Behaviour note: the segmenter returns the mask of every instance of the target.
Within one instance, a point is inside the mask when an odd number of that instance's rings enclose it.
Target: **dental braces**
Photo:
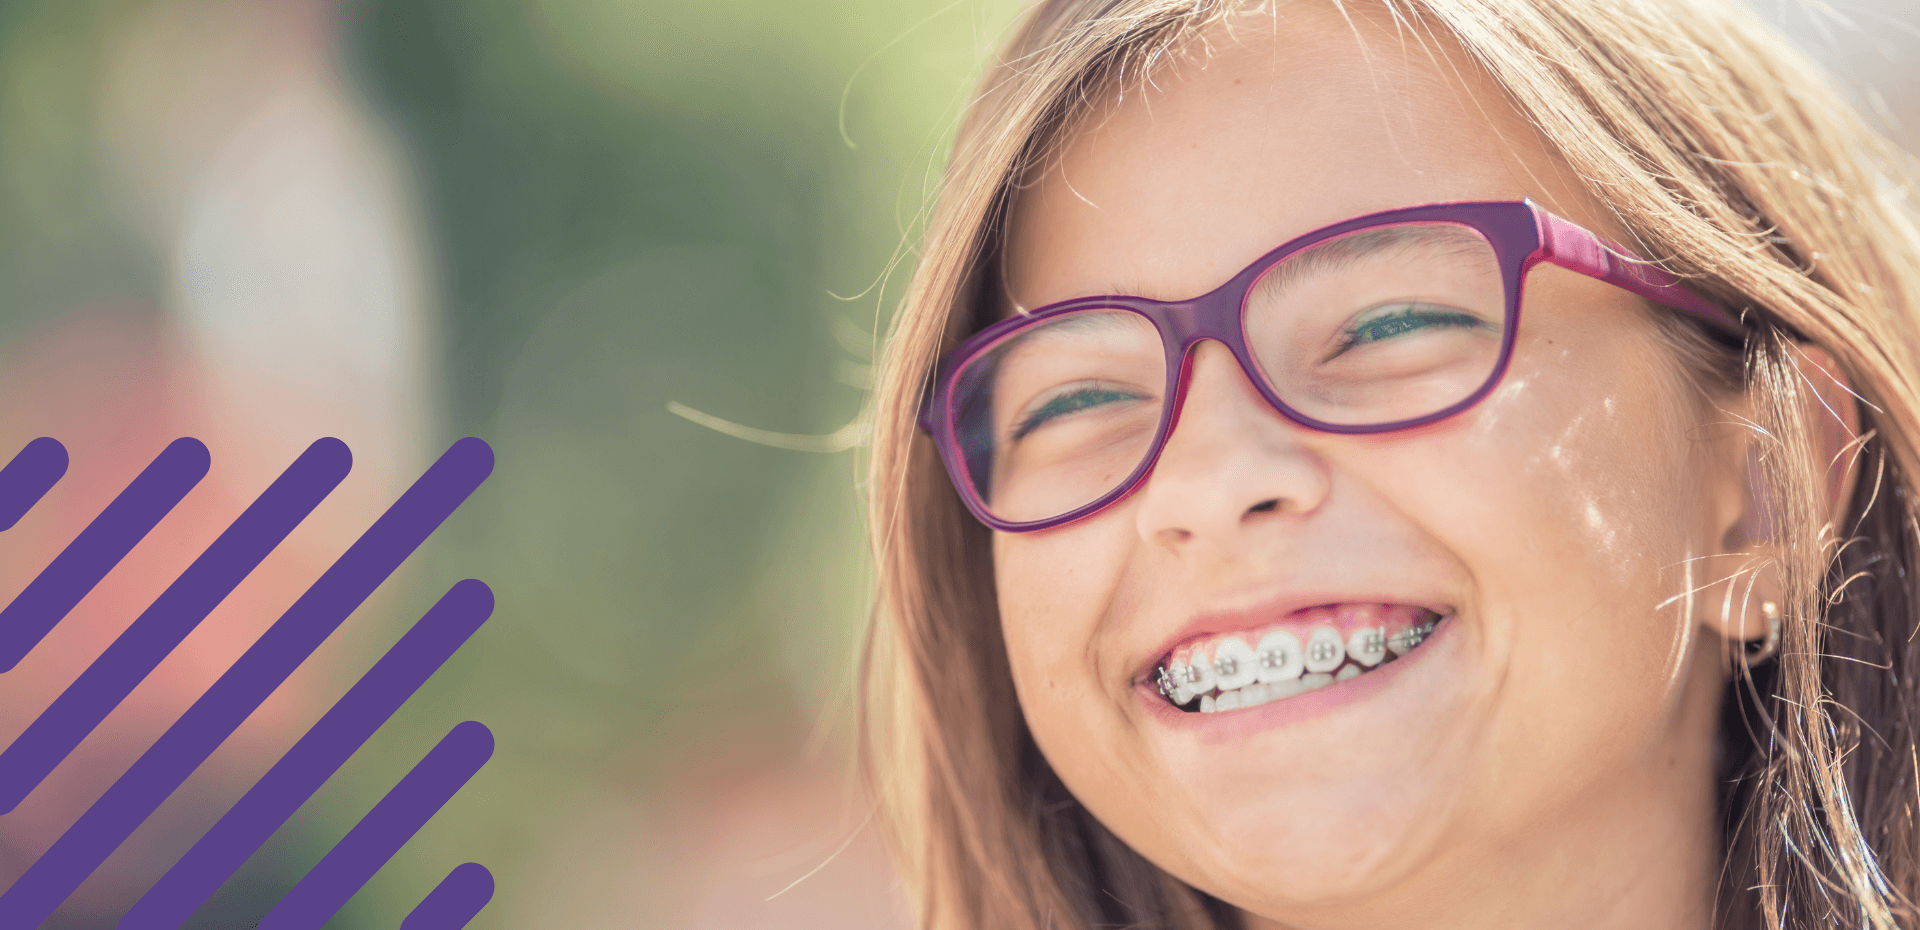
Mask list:
[[[1419,645],[1434,629],[1438,625],[1438,620],[1432,620],[1424,624],[1408,628],[1387,638],[1386,645],[1399,653],[1403,653]]]
[[[1408,628],[1385,638],[1385,645],[1398,653],[1404,653],[1419,645],[1437,627],[1438,619],[1420,625]],[[1308,643],[1308,658],[1316,662],[1325,662],[1334,658],[1335,644],[1323,641]],[[1163,696],[1171,697],[1181,683],[1176,683],[1165,664],[1158,668],[1156,688]],[[1271,649],[1259,653],[1255,656],[1264,668],[1275,669],[1285,664],[1286,656],[1283,651]],[[1238,660],[1231,657],[1221,657],[1213,663],[1217,675],[1227,678],[1238,672]],[[1203,673],[1196,667],[1189,667],[1184,670],[1185,685],[1194,685],[1200,682]]]

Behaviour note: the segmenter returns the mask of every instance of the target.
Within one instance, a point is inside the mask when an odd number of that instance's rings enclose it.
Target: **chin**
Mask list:
[[[1487,710],[1470,688],[1427,692],[1446,716],[1433,727],[1375,730],[1373,739],[1335,738],[1327,732],[1343,723],[1376,722],[1368,714],[1331,714],[1305,733],[1283,729],[1250,735],[1234,747],[1213,746],[1205,762],[1176,777],[1189,785],[1175,815],[1154,818],[1134,847],[1189,884],[1249,911],[1272,914],[1350,911],[1420,879],[1419,874],[1445,871],[1473,845],[1471,812],[1486,807],[1487,732],[1469,721],[1487,722]],[[1145,844],[1167,842],[1164,856]]]
[[[1350,904],[1397,882],[1438,848],[1438,826],[1447,820],[1444,801],[1432,787],[1389,786],[1368,778],[1342,780],[1333,772],[1302,780],[1276,774],[1263,789],[1259,782],[1243,782],[1249,788],[1229,803],[1202,802],[1202,808],[1221,812],[1208,823],[1167,825],[1192,839],[1182,859],[1193,863],[1196,874],[1179,876],[1221,899],[1258,910],[1256,903],[1309,910]]]

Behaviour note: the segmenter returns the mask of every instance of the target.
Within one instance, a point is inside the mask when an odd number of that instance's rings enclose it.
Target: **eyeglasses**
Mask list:
[[[1513,352],[1527,271],[1541,260],[1596,278],[1697,318],[1731,344],[1740,345],[1746,331],[1734,316],[1692,294],[1672,275],[1528,201],[1433,204],[1353,218],[1303,235],[1264,255],[1218,288],[1194,299],[1168,302],[1128,296],[1094,296],[1060,302],[995,323],[943,357],[920,413],[965,504],[980,520],[999,531],[1022,532],[1049,528],[1090,515],[1128,495],[1148,476],[1176,422],[1191,372],[1190,352],[1204,338],[1224,343],[1273,409],[1304,428],[1338,434],[1376,434],[1430,424],[1469,409],[1497,387]]]

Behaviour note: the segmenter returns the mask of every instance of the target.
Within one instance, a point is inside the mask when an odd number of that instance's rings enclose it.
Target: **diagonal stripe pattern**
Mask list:
[[[264,919],[259,930],[319,930],[374,873],[443,806],[490,757],[494,746],[491,732],[483,725],[469,720],[457,725],[379,801]]]
[[[452,870],[401,923],[401,930],[460,930],[490,901],[493,891],[492,873],[477,863],[465,863]]]
[[[204,445],[193,439],[180,439],[172,443],[0,613],[0,672],[10,671],[114,567],[205,476],[211,459]]]
[[[315,442],[28,727],[0,756],[0,814],[11,811],[115,709],[345,477],[352,462],[347,446],[335,438]]]
[[[492,594],[482,582],[470,580],[457,584],[355,684],[119,922],[117,930],[176,930],[329,779],[348,758],[470,637],[492,611]]]
[[[490,474],[494,457],[485,442],[469,438],[454,443],[0,898],[0,928],[30,928],[43,922]],[[315,442],[0,757],[0,814],[16,805],[338,485],[350,467],[351,455],[337,439]],[[174,930],[484,623],[492,607],[492,594],[478,581],[456,584],[127,916],[120,926]],[[15,665],[206,475],[210,457],[201,443],[186,438],[169,445],[0,615],[0,672]],[[307,876],[269,920],[269,925],[308,926],[304,915],[321,901],[337,910],[491,756],[492,736],[479,723],[460,724]],[[11,526],[57,482],[67,467],[67,451],[54,440],[32,442],[0,471],[0,530]],[[421,905],[435,930],[461,928],[491,897],[491,876],[478,883],[471,862],[450,874]]]
[[[67,450],[58,441],[48,437],[42,437],[29,442],[0,472],[0,531],[10,529],[64,475],[68,465]]]

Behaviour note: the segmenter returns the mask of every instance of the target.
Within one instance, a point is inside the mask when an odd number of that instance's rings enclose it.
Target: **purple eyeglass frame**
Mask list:
[[[968,509],[987,526],[1006,532],[1028,532],[1054,527],[1094,514],[1131,494],[1150,474],[1179,418],[1191,373],[1190,356],[1197,343],[1211,338],[1225,345],[1270,405],[1289,420],[1311,430],[1340,434],[1375,434],[1413,428],[1446,419],[1474,406],[1494,390],[1504,377],[1515,345],[1526,273],[1542,260],[1616,286],[1657,303],[1691,314],[1737,342],[1747,330],[1733,314],[1694,295],[1674,275],[1577,225],[1527,201],[1438,203],[1397,209],[1356,217],[1303,234],[1268,252],[1213,291],[1185,301],[1160,301],[1125,295],[1088,296],[1054,303],[991,325],[947,353],[936,366],[933,386],[919,412],[919,426],[931,434],[947,471]],[[1253,358],[1244,333],[1244,304],[1255,283],[1271,266],[1291,254],[1331,238],[1363,229],[1415,222],[1445,222],[1472,228],[1484,237],[1496,254],[1505,290],[1505,325],[1497,363],[1487,381],[1468,397],[1444,409],[1416,418],[1379,424],[1350,425],[1322,422],[1293,409],[1280,399]],[[1010,522],[993,516],[974,488],[954,426],[952,405],[955,375],[970,361],[1017,333],[1059,315],[1091,309],[1134,311],[1154,324],[1167,351],[1168,390],[1174,400],[1164,408],[1149,451],[1135,471],[1106,495],[1062,515],[1038,521]]]

